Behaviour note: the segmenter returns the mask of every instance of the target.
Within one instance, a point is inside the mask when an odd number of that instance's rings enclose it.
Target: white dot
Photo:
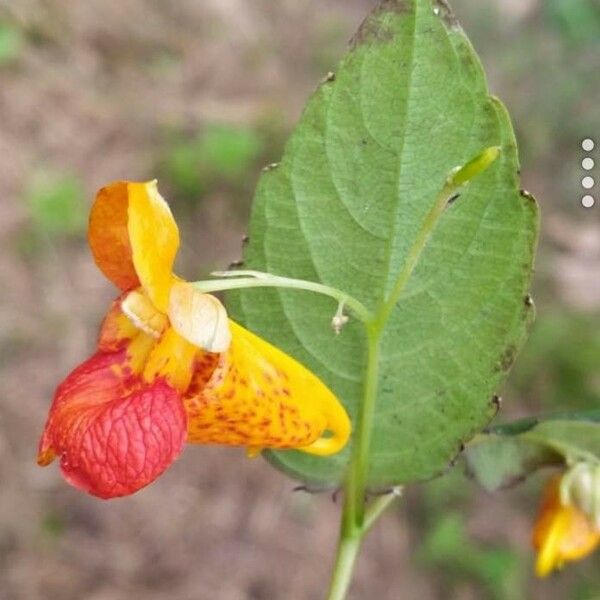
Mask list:
[[[581,145],[583,149],[587,152],[589,152],[593,150],[595,146],[595,144],[593,140],[589,138],[587,138],[583,140]]]
[[[595,164],[593,159],[588,157],[587,157],[583,159],[581,164],[582,164],[583,169],[588,170],[589,170],[593,169],[594,165]]]
[[[581,201],[582,205],[586,208],[591,208],[594,204],[595,203],[595,199],[590,195],[584,195]]]
[[[587,176],[582,179],[582,186],[586,189],[590,189],[594,186],[594,182],[595,183],[593,178],[589,176]]]

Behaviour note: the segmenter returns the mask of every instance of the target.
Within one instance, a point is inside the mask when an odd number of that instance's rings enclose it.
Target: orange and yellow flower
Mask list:
[[[591,517],[573,503],[562,503],[560,491],[562,476],[557,475],[550,480],[545,488],[539,513],[533,532],[533,545],[537,551],[536,574],[540,577],[544,577],[557,569],[562,568],[565,563],[582,559],[594,551],[600,544],[600,529]]]
[[[342,450],[351,432],[348,416],[335,396],[317,377],[292,358],[227,318],[225,309],[216,297],[205,294],[171,272],[179,244],[179,231],[168,206],[158,192],[156,183],[114,182],[99,191],[91,211],[88,238],[97,266],[123,292],[112,304],[102,324],[96,353],[80,365],[58,386],[39,446],[38,464],[47,465],[59,456],[62,475],[74,486],[104,499],[131,494],[152,482],[180,455],[185,443],[244,445],[252,455],[264,448],[293,448],[317,455],[328,455]]]

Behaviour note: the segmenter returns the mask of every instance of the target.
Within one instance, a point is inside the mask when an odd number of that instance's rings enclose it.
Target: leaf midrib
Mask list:
[[[404,129],[400,146],[396,181],[396,195],[394,205],[394,215],[397,216],[400,205],[400,185],[403,169],[405,145],[406,145],[406,126],[410,112],[412,83],[415,67],[416,26],[417,22],[420,1],[416,0],[413,5],[415,8],[412,18],[412,29],[410,33],[410,56],[409,60],[410,64],[409,75],[406,79],[407,94],[404,112],[401,117],[404,124]],[[381,301],[375,312],[379,313],[385,304],[386,296],[393,286],[393,281],[391,281],[391,266],[394,247],[394,240],[396,239],[397,217],[391,220],[390,224],[389,235],[386,241],[386,250],[385,263],[386,279],[383,284]],[[362,113],[362,102],[361,100],[361,115]],[[361,72],[361,82],[362,80],[362,70]]]

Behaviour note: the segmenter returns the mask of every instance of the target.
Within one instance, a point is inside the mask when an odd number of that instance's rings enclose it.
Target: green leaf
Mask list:
[[[495,428],[488,434],[478,436],[466,449],[465,456],[468,471],[485,489],[492,491],[519,482],[532,472],[545,466],[568,464],[579,461],[600,461],[600,411],[594,411],[552,415],[543,420],[535,419],[526,419]]]
[[[446,209],[384,331],[368,485],[388,485],[428,479],[443,472],[464,443],[484,427],[497,411],[491,399],[511,366],[534,313],[527,297],[537,233],[537,207],[529,194],[519,194],[517,149],[509,118],[500,101],[489,96],[483,72],[475,53],[444,2],[425,0],[385,1],[363,24],[333,77],[327,77],[312,95],[278,165],[263,172],[255,196],[245,261],[248,268],[325,283],[350,293],[374,311],[380,308],[396,279],[423,220],[454,166],[462,165],[487,148],[501,146],[500,157],[464,189],[461,198]],[[361,400],[366,344],[362,324],[353,320],[335,337],[328,325],[336,309],[328,299],[304,292],[276,289],[254,289],[228,294],[233,316],[310,367],[336,392],[354,420]],[[303,481],[334,485],[343,479],[350,447],[340,454],[323,459],[295,451],[268,452],[268,459],[279,468]]]

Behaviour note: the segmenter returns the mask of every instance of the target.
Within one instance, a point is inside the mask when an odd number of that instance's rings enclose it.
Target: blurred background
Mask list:
[[[149,600],[320,600],[324,595],[336,541],[339,509],[330,496],[293,492],[294,484],[261,460],[247,460],[242,450],[188,446],[182,459],[152,486],[130,498],[103,502],[74,491],[62,481],[55,466],[40,470],[35,463],[36,446],[56,383],[94,348],[98,324],[115,292],[94,267],[85,240],[87,213],[96,188],[114,179],[159,179],[162,193],[170,201],[183,232],[178,270],[192,280],[239,258],[253,190],[262,165],[275,161],[309,94],[345,51],[349,38],[375,2],[371,0],[118,0],[0,0],[0,600],[121,600],[140,597]],[[595,187],[596,206],[582,207],[582,138],[595,139],[593,176],[600,181],[600,4],[591,0],[454,0],[454,9],[484,62],[493,92],[504,100],[512,114],[521,148],[523,185],[541,201],[543,220],[534,291],[539,318],[503,393],[502,419],[561,408],[597,407],[600,398],[600,186]],[[403,501],[368,538],[350,598],[495,600],[546,599],[598,600],[600,596],[599,554],[544,582],[533,579],[530,534],[541,486],[550,473],[541,473],[517,488],[490,496],[464,478],[459,467],[446,478],[409,490]]]

